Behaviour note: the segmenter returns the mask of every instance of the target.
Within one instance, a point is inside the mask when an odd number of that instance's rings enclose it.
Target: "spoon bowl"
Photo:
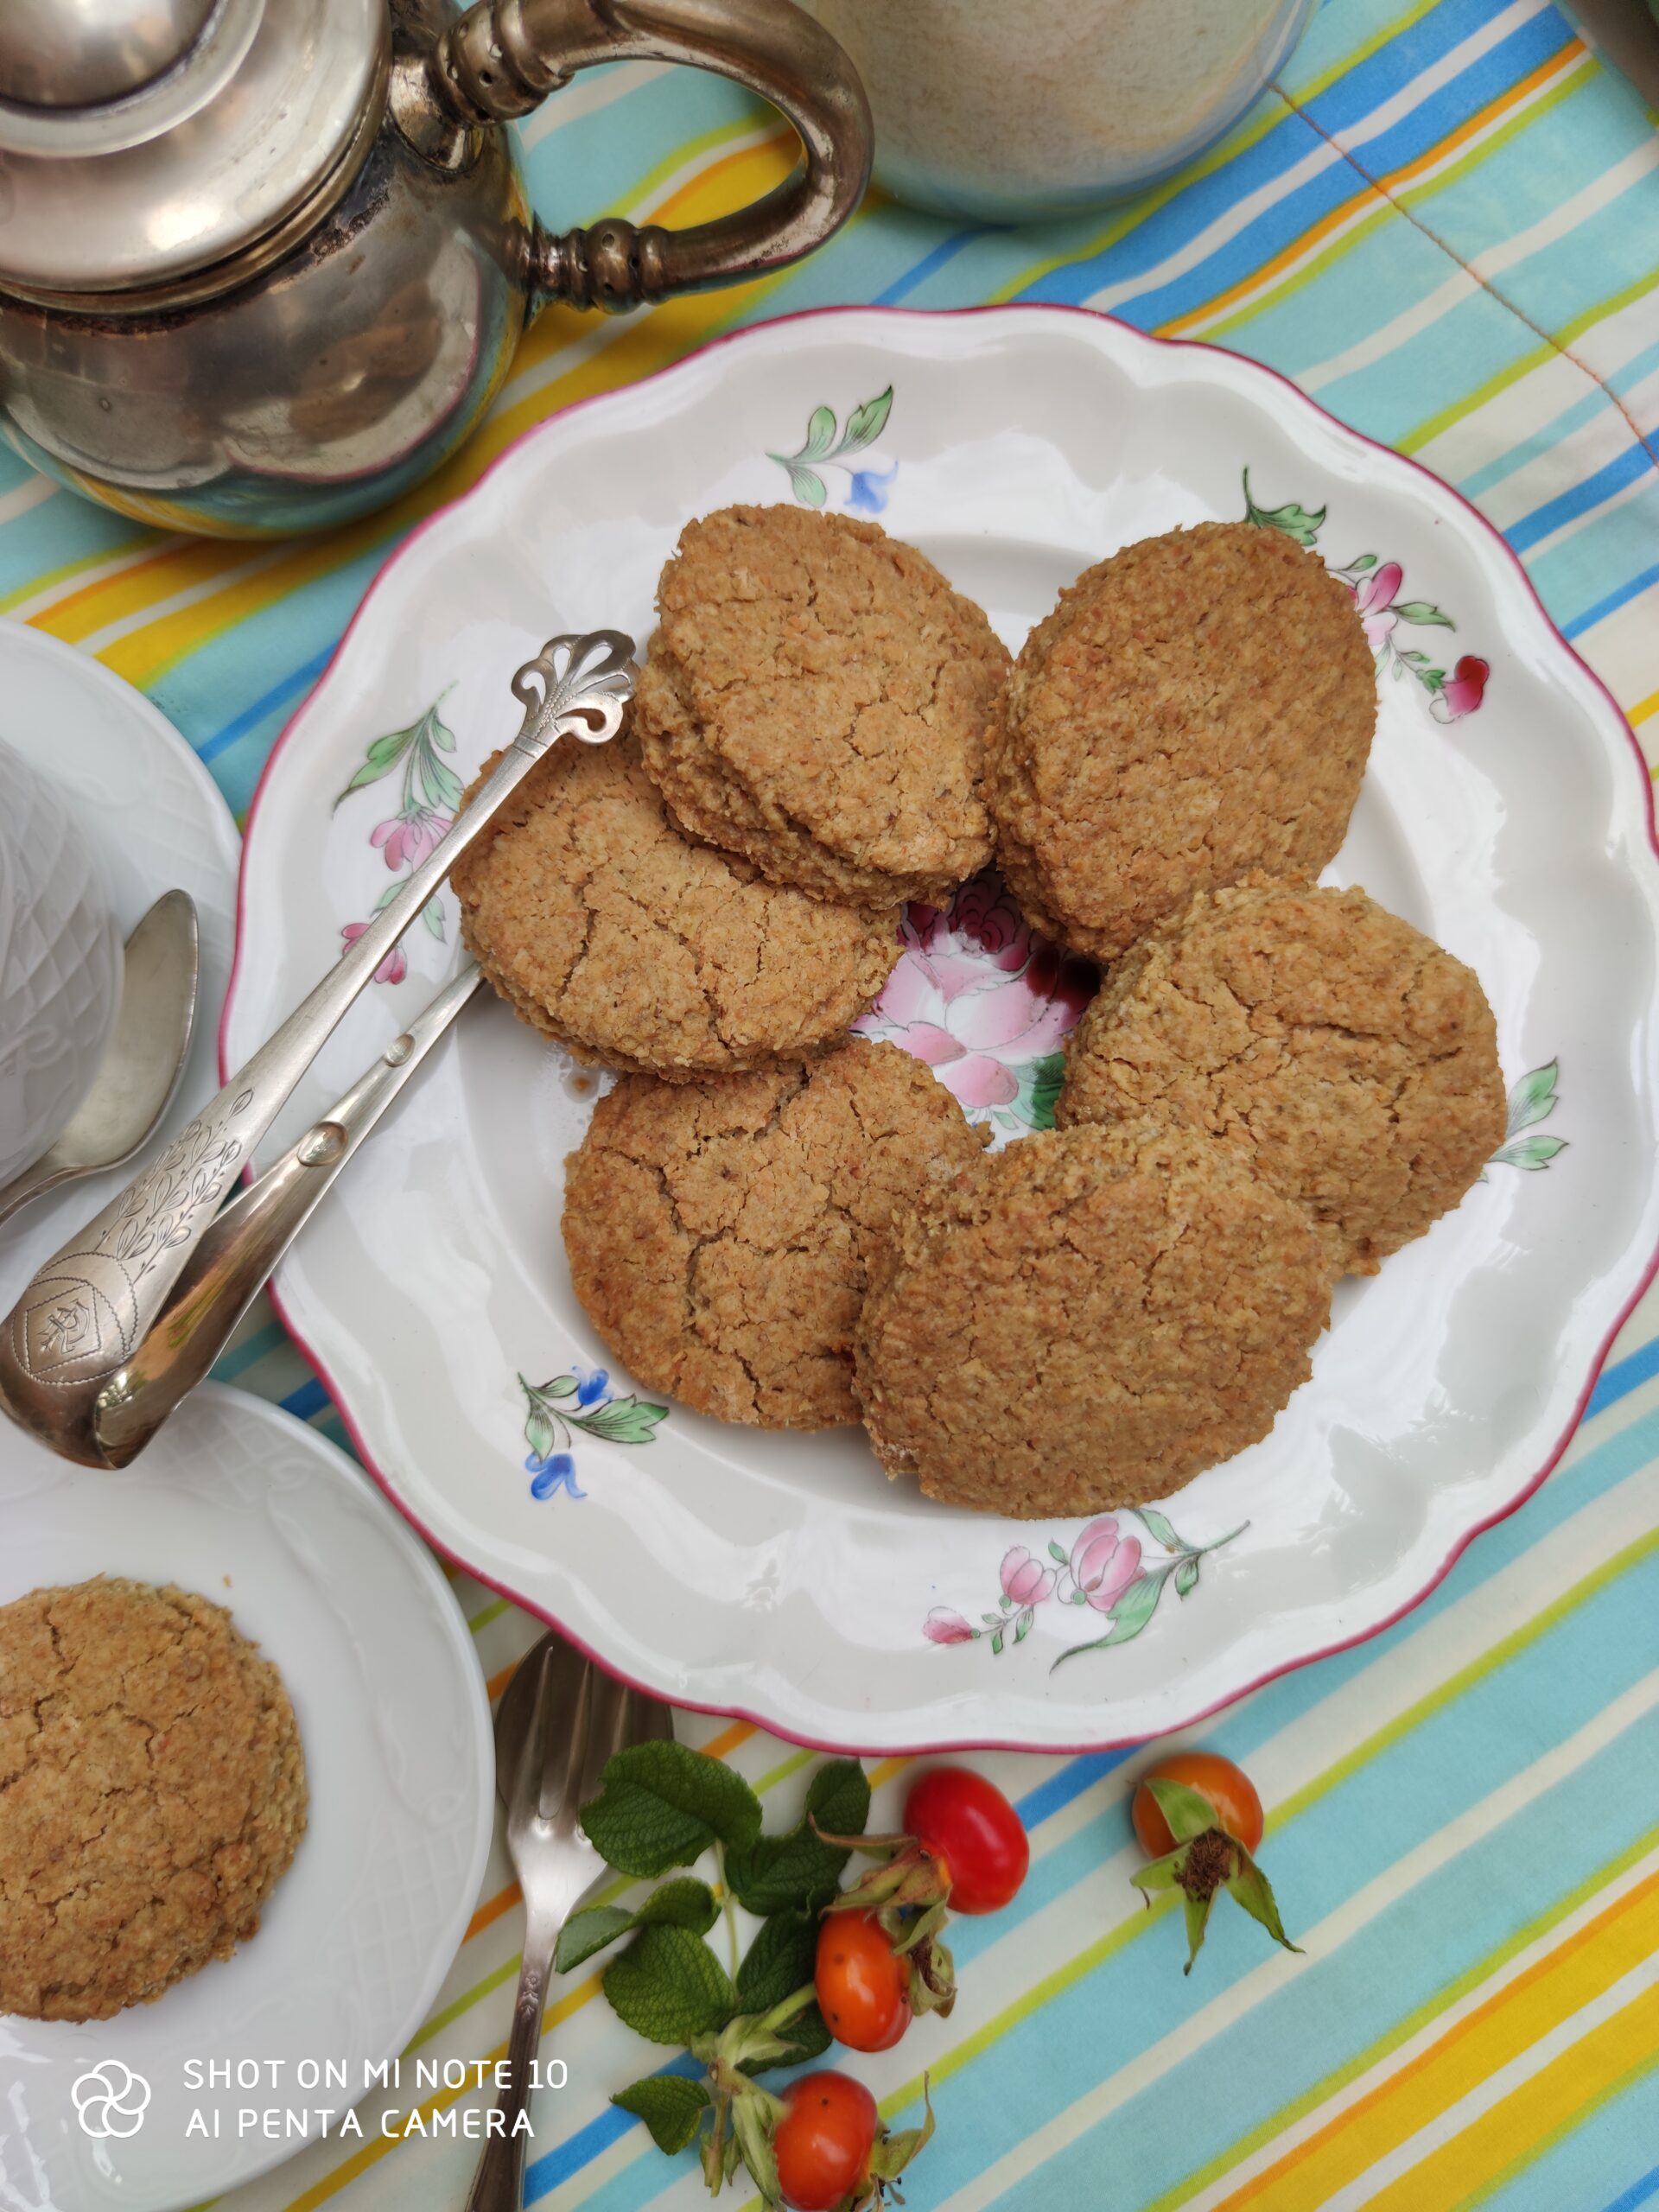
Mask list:
[[[196,1011],[200,967],[197,912],[190,895],[176,888],[163,894],[142,918],[127,941],[121,993],[114,1029],[92,1086],[49,1149],[0,1191],[0,1223],[41,1194],[80,1178],[119,1165],[134,1155],[153,1133],[174,1093],[187,1056]]]

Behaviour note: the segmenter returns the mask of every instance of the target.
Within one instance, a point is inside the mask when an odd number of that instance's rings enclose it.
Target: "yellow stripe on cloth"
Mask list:
[[[1301,2212],[1311,2204],[1322,2204],[1595,1997],[1659,1947],[1659,1872],[1656,1872],[1507,1985],[1319,2133],[1223,2201],[1224,2212]]]
[[[1468,2212],[1632,2082],[1659,2066],[1659,1986],[1651,1987],[1577,2042],[1441,2147],[1413,2166],[1391,2185],[1365,2199],[1368,2212]]]
[[[1200,2198],[1206,2212],[1218,2212],[1230,2175],[1252,2178],[1277,2164],[1270,2155],[1275,2143],[1302,2142],[1320,2132],[1318,2121],[1321,2109],[1346,2109],[1344,2100],[1368,2075],[1378,2075],[1396,2053],[1423,2049],[1439,2021],[1463,2018],[1479,2000],[1479,1993],[1525,1970],[1528,1953],[1538,1954],[1589,1923],[1602,1897],[1631,1890],[1643,1878],[1643,1864],[1659,1854],[1658,1826],[1643,1835],[1458,1974],[1350,2058],[1253,2126],[1243,2135],[1143,2208],[1143,2212],[1173,2212]]]

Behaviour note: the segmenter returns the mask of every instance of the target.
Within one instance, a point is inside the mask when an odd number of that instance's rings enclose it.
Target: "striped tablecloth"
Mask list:
[[[911,2178],[912,2212],[988,2207],[1143,2212],[1183,2205],[1624,2212],[1659,2197],[1659,1310],[1650,1299],[1625,1330],[1563,1465],[1518,1516],[1479,1539],[1426,1605],[1376,1641],[1277,1681],[1205,1726],[1205,1741],[1247,1762],[1270,1810],[1264,1856],[1305,1955],[1289,1959],[1227,1911],[1189,1980],[1174,1921],[1140,1908],[1124,1808],[1137,1757],[987,1758],[1032,1829],[1033,1872],[1012,1910],[959,1929],[960,2005],[860,2069],[894,2116],[913,2117],[926,2065],[940,2131]],[[1548,606],[1651,741],[1659,731],[1659,149],[1653,118],[1544,0],[1325,0],[1288,68],[1221,148],[1173,182],[1096,217],[1023,232],[957,228],[874,199],[834,245],[793,275],[614,324],[551,313],[535,327],[489,422],[435,486],[326,540],[251,550],[149,535],[0,461],[0,599],[7,610],[79,645],[145,688],[188,735],[240,811],[277,729],[315,679],[377,565],[416,516],[466,486],[514,435],[571,400],[640,375],[731,326],[818,302],[1059,300],[1107,308],[1147,329],[1215,340],[1274,365],[1356,426],[1421,458],[1480,505],[1525,561]],[[754,195],[784,165],[777,129],[714,80],[647,69],[579,81],[526,132],[538,204],[562,224],[612,208],[683,222]],[[580,1970],[549,2015],[569,2084],[539,2099],[528,2194],[537,2205],[613,2212],[697,2201],[701,2183],[606,2102],[645,2062]],[[238,2212],[375,2212],[459,2205],[472,2153],[442,2134],[385,2139],[372,2111],[363,2144],[319,2144],[232,2200]],[[502,2048],[519,1943],[517,1897],[499,1847],[467,1942],[413,2055],[472,2060]],[[322,1392],[265,1316],[220,1370],[345,1440]],[[688,1718],[686,1736],[730,1759],[782,1806],[811,1760],[752,1728]],[[499,1685],[532,1624],[460,1577],[483,1669]],[[900,1761],[885,1763],[876,1825],[896,1808]]]

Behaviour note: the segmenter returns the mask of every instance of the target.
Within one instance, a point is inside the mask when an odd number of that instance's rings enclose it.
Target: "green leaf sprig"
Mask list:
[[[820,509],[825,506],[829,491],[818,467],[825,462],[849,468],[850,457],[865,450],[879,439],[891,411],[894,390],[890,384],[884,391],[851,409],[838,437],[837,416],[829,405],[820,404],[810,415],[805,438],[793,454],[772,452],[767,456],[786,470],[794,496],[803,505]]]
[[[762,1921],[746,1954],[729,1973],[703,1939],[720,1916],[720,1904],[708,1883],[684,1874],[663,1883],[634,1910],[601,1904],[572,1915],[560,1937],[556,1963],[567,1972],[626,1936],[631,1938],[604,1970],[601,1986],[617,2017],[647,2040],[687,2050],[703,2067],[702,2077],[652,2074],[617,2092],[611,2101],[642,2120],[659,2148],[673,2155],[697,2141],[705,2177],[715,2193],[743,2165],[769,2206],[779,2203],[772,2136],[784,2106],[753,2077],[772,2066],[812,2059],[832,2041],[815,2001],[814,1971],[819,1915],[835,1902],[851,1849],[863,1839],[871,1802],[868,1780],[856,1760],[829,1760],[812,1775],[801,1818],[786,1833],[764,1833],[760,1802],[743,1778],[721,1763],[673,1741],[631,1746],[607,1763],[601,1790],[582,1815],[584,1832],[613,1868],[650,1880],[715,1852],[729,1897]],[[879,2196],[932,2132],[931,2108],[924,2126],[880,2139],[871,2163],[872,2190]]]
[[[1248,468],[1244,469],[1243,480],[1247,520],[1253,524],[1276,529],[1306,548],[1313,547],[1327,517],[1327,509],[1308,510],[1294,502],[1273,509],[1258,506],[1251,496]]]
[[[1220,1825],[1215,1808],[1203,1794],[1179,1782],[1159,1777],[1146,1783],[1175,1840],[1176,1848],[1131,1878],[1150,1901],[1153,1891],[1179,1889],[1183,1897],[1190,1954],[1183,1972],[1189,1974],[1202,1946],[1215,1896],[1223,1888],[1287,1951],[1301,1955],[1285,1932],[1270,1883],[1241,1841]]]

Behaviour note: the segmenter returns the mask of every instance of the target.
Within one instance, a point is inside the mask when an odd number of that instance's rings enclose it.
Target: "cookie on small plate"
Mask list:
[[[784,505],[728,507],[689,524],[659,582],[658,627],[638,689],[637,709],[646,764],[682,824],[694,835],[747,856],[773,880],[796,885],[817,897],[884,906],[911,899],[938,904],[990,858],[990,828],[982,790],[987,735],[1001,713],[1009,657],[979,608],[956,593],[926,556],[869,522]]]
[[[880,989],[899,955],[896,913],[829,903],[767,882],[750,864],[681,835],[640,762],[637,738],[628,730],[602,747],[568,741],[553,747],[451,874],[461,904],[462,939],[497,990],[526,1021],[584,1058],[680,1080],[751,1068],[777,1058],[816,1051],[838,1039]]]
[[[1109,962],[1196,888],[1232,882],[1250,870],[1313,879],[1341,845],[1365,766],[1376,715],[1374,662],[1351,594],[1312,553],[1270,526],[1205,524],[1132,544],[1082,575],[1025,642],[1010,682],[1006,718],[991,741],[988,786],[1002,873],[1029,920],[1075,950]]]
[[[891,1046],[857,1039],[826,1057],[703,1084],[671,1086],[630,1076],[599,1103],[586,1137],[568,1164],[563,1230],[575,1290],[594,1326],[639,1382],[721,1420],[776,1428],[818,1428],[859,1419],[850,1380],[852,1338],[869,1265],[895,1213],[979,1155],[980,1140],[956,1101],[923,1064]]]
[[[1310,1369],[1309,1350],[1329,1320],[1331,1271],[1306,1212],[1255,1180],[1234,1154],[1190,1131],[1144,1122],[1037,1135],[976,1163],[904,1217],[874,1267],[856,1335],[856,1387],[875,1453],[890,1474],[913,1473],[929,1498],[1015,1517],[1067,1517],[1156,1499],[1262,1437]]]
[[[1366,1274],[1461,1199],[1503,1138],[1507,1109],[1492,1012],[1473,971],[1361,891],[1255,881],[1195,896],[1119,962],[1069,1041],[1057,1125],[1170,1116],[1234,1145],[1268,1183],[1311,1210],[1337,1271]]]
[[[179,1588],[102,1578],[67,1587],[39,1589],[0,1608],[0,2012],[63,2022],[101,2019],[162,1993],[256,1933],[265,1902],[291,1861],[307,1823],[307,1783],[296,1717],[276,1669],[238,1631],[226,1610]]]

